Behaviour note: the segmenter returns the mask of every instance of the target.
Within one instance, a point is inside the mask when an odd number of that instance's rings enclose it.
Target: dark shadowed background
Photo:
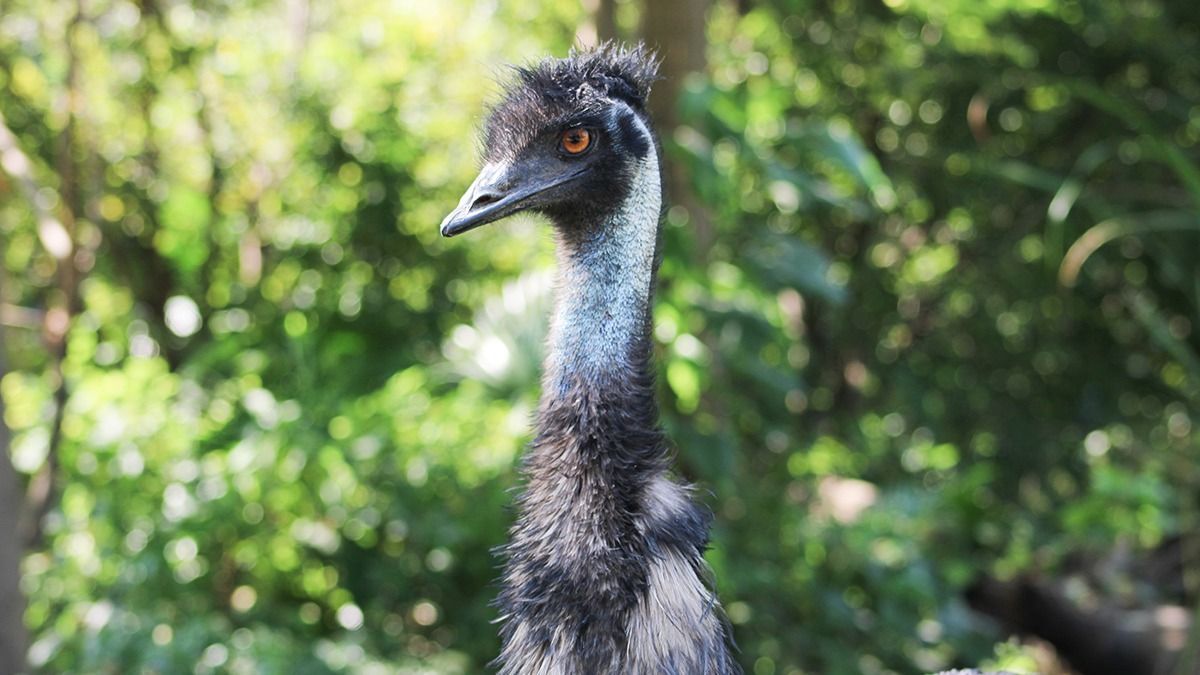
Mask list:
[[[1020,640],[969,609],[963,595],[973,582],[1037,579],[1075,607],[1196,611],[1200,553],[1187,543],[1200,521],[1200,2],[1166,0],[525,0],[521,2],[381,0],[0,0],[0,673],[15,672],[25,650],[33,670],[48,672],[478,673],[497,651],[493,547],[504,541],[517,461],[536,400],[552,250],[546,226],[528,216],[449,242],[436,229],[475,171],[476,127],[506,68],[603,38],[643,39],[665,58],[653,101],[669,167],[670,200],[656,324],[661,400],[683,474],[706,487],[716,518],[710,558],[748,674],[920,673],[961,665],[1059,673],[1046,644]],[[1163,549],[1184,560],[1164,573],[1145,570]]]

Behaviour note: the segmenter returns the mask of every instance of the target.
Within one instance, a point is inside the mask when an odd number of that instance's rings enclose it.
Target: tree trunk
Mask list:
[[[707,269],[716,239],[716,230],[712,213],[693,190],[686,162],[671,158],[676,130],[683,122],[680,112],[680,98],[689,77],[706,74],[707,22],[711,0],[646,0],[643,4],[642,35],[647,46],[656,51],[661,61],[659,76],[650,99],[650,107],[667,156],[665,176],[667,203],[670,207],[682,207],[688,216],[687,230],[692,264],[698,269]],[[714,382],[723,381],[728,376],[713,333],[705,331],[700,338],[712,356],[708,371]],[[711,388],[701,395],[700,409],[718,419],[729,419],[728,408],[721,393]],[[698,475],[697,466],[688,454],[680,454],[685,475]]]
[[[617,40],[618,36],[615,12],[615,0],[593,0],[596,4],[596,8],[593,14],[599,41]]]
[[[650,101],[657,125],[661,129],[672,129],[679,124],[678,99],[687,76],[693,73],[703,73],[706,67],[706,23],[710,0],[648,0],[644,3],[643,22],[643,36],[648,46],[656,51],[661,59],[660,80],[655,85],[655,92]]]
[[[20,567],[22,544],[19,533],[20,484],[10,460],[9,449],[10,434],[4,419],[4,401],[0,396],[0,673],[17,673],[25,670],[26,634],[23,620],[24,602],[20,588]],[[0,380],[5,371],[3,327],[0,324]]]
[[[576,42],[585,47],[590,47],[606,41],[617,40],[618,36],[615,15],[615,0],[583,0],[582,4],[590,19],[580,25],[576,35]]]
[[[665,147],[670,147],[675,130],[681,123],[679,112],[680,95],[689,76],[706,71],[706,23],[711,0],[647,0],[644,4],[642,31],[644,39],[649,47],[656,50],[661,61],[660,76],[650,100],[650,107]],[[683,162],[667,162],[667,190],[669,203],[683,207],[689,215],[696,264],[703,266],[707,264],[710,251],[716,237],[711,215],[692,191]]]

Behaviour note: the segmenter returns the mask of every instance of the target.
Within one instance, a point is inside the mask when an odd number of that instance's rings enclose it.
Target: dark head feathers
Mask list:
[[[546,59],[535,65],[517,69],[521,83],[549,98],[576,99],[594,94],[622,100],[636,108],[643,109],[651,87],[657,75],[658,63],[654,55],[641,44],[628,48],[613,42],[606,42],[593,49],[581,51],[572,50],[568,57],[561,59]]]
[[[566,58],[549,58],[528,66],[515,68],[516,76],[506,88],[506,93],[489,115],[484,132],[484,152],[486,160],[495,160],[519,151],[526,142],[549,126],[577,116],[599,111],[612,99],[623,101],[636,111],[644,113],[646,101],[658,70],[658,58],[641,44],[626,48],[612,42],[606,42],[593,49],[571,51]]]

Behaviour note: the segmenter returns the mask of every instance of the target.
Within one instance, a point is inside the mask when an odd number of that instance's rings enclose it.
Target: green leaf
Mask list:
[[[1142,135],[1142,139],[1157,158],[1169,166],[1188,190],[1196,204],[1200,207],[1200,166],[1188,158],[1177,144],[1159,130],[1147,114],[1131,104],[1127,100],[1113,95],[1092,83],[1084,80],[1064,80],[1064,84],[1080,97],[1097,107],[1119,118],[1130,126],[1132,130]]]
[[[894,187],[877,160],[865,147],[857,135],[846,126],[832,123],[818,126],[806,126],[794,136],[798,139],[812,144],[815,151],[836,162],[868,190],[878,207],[884,210],[889,210],[895,206],[897,199]]]
[[[752,268],[766,285],[774,289],[793,288],[837,305],[844,303],[847,298],[847,292],[844,286],[829,280],[830,261],[823,252],[795,238],[778,235],[766,235],[751,246],[748,253]]]
[[[1107,160],[1113,156],[1114,152],[1113,144],[1106,140],[1094,144],[1081,153],[1070,173],[1062,182],[1047,208],[1047,229],[1045,237],[1046,260],[1049,265],[1060,264],[1063,254],[1065,221],[1083,192],[1088,178]]]

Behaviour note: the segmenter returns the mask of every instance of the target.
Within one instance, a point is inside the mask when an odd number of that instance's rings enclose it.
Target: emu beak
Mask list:
[[[537,160],[512,164],[486,164],[463,196],[458,205],[441,223],[440,232],[444,237],[451,237],[535,206],[535,198],[548,190],[574,180],[583,174],[584,170],[575,171],[564,175],[555,175],[557,167]]]
[[[499,164],[486,164],[461,199],[458,205],[443,221],[440,228],[442,236],[449,237],[454,236],[496,220],[515,211],[513,196],[509,182],[506,178],[507,166]]]

